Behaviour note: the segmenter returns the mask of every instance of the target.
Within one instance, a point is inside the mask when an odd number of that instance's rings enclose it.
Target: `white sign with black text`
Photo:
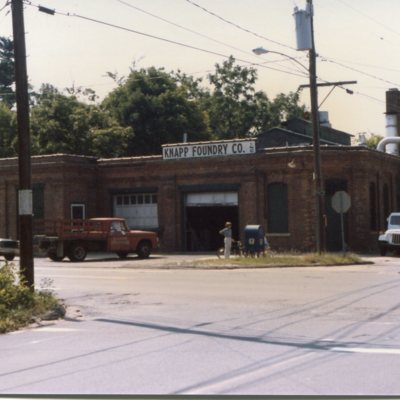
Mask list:
[[[163,145],[163,160],[182,159],[203,157],[224,156],[254,154],[256,151],[256,144],[255,140],[238,140],[236,141],[208,142],[204,143],[188,143],[169,145]]]

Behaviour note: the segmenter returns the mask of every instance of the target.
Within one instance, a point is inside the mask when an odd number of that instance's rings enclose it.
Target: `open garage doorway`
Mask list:
[[[185,204],[185,251],[214,251],[223,245],[223,237],[218,232],[223,228],[226,221],[232,222],[233,239],[238,239],[239,233],[238,204],[238,196],[236,192],[220,192],[216,193],[193,193],[186,195]]]

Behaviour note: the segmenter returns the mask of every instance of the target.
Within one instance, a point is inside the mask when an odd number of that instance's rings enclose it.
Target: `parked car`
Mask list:
[[[384,256],[389,251],[395,251],[400,252],[400,212],[396,212],[390,214],[387,220],[388,223],[387,230],[379,236],[378,241],[379,250],[381,255]]]
[[[4,258],[8,261],[10,261],[14,259],[16,255],[19,255],[19,243],[17,240],[7,239],[0,239],[0,256],[4,256]]]

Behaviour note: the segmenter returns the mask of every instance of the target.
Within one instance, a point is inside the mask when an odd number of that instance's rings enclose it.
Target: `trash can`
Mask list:
[[[260,225],[246,225],[244,233],[245,240],[244,247],[244,252],[248,255],[257,255],[264,251],[264,228]]]

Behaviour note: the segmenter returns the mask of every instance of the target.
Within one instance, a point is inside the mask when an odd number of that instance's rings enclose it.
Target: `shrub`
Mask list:
[[[54,296],[50,290],[45,290],[37,291],[32,289],[25,285],[20,275],[16,270],[14,264],[7,263],[0,267],[0,333],[4,333],[15,330],[34,322],[36,318],[40,318],[50,311],[60,307],[60,302]]]

